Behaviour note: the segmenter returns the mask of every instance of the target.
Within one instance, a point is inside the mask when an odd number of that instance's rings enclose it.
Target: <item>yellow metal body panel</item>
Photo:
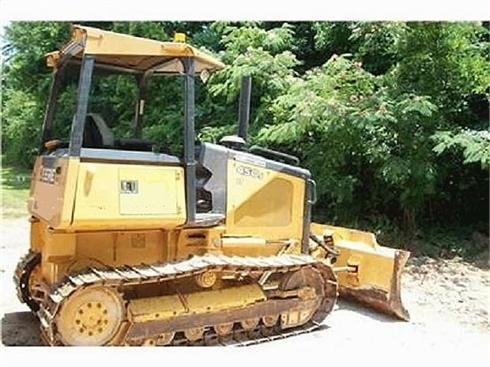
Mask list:
[[[46,222],[40,221],[31,224],[31,232],[36,233],[32,238],[31,247],[42,252],[42,275],[49,285],[60,280],[64,274],[71,273],[90,267],[131,265],[139,265],[143,263],[158,263],[175,260],[177,254],[170,252],[169,234],[173,233],[162,230],[102,231],[87,231],[75,232],[57,231],[50,229]]]
[[[129,306],[129,311],[132,316],[132,322],[142,322],[162,319],[166,319],[187,314],[200,314],[212,311],[214,312],[228,310],[234,308],[246,307],[246,306],[267,299],[261,288],[258,284],[251,284],[242,286],[184,294],[137,299],[130,301]]]
[[[117,266],[123,264],[134,265],[144,263],[148,263],[161,262],[167,260],[167,253],[165,250],[165,242],[164,232],[159,230],[149,230],[147,231],[125,231],[111,232],[107,231],[99,232],[82,232],[76,235],[77,239],[76,255],[78,259],[93,259],[103,264],[113,266]]]
[[[153,166],[123,165],[111,163],[90,163],[82,162],[80,165],[72,229],[119,229],[123,227],[132,228],[173,228],[184,223],[186,218],[183,168],[172,166]],[[122,186],[126,182],[132,182],[133,186],[132,190],[126,192]]]
[[[340,253],[335,264],[337,268],[343,271],[337,271],[340,295],[355,299],[372,307],[396,316],[401,319],[408,320],[409,316],[408,311],[403,306],[401,298],[401,274],[410,252],[381,246],[377,242],[375,236],[371,233],[345,228],[312,223],[310,229],[313,234],[321,236],[327,231],[333,238],[335,247]]]
[[[92,266],[108,265],[112,266],[131,265],[175,260],[179,255],[176,246],[180,231],[175,229],[186,221],[183,167],[175,166],[148,166],[125,164],[90,162],[80,162],[79,159],[60,157],[38,157],[34,168],[28,205],[32,217],[31,224],[31,248],[42,253],[41,273],[47,284],[53,284],[60,280],[64,274]],[[131,182],[136,183],[129,192],[123,190],[122,182]],[[195,253],[197,249],[191,248],[186,254]],[[183,249],[189,248],[185,243],[181,243]]]
[[[33,173],[28,208],[32,215],[48,223],[49,227],[58,230],[91,230],[102,229],[106,230],[123,228],[130,229],[156,228],[161,229],[171,229],[183,224],[186,220],[184,175],[182,166],[146,166],[125,164],[90,162],[81,162],[75,158],[54,158],[43,164],[43,157],[39,157],[36,161]],[[129,182],[133,184],[132,190],[125,190],[123,184]]]
[[[377,243],[375,236],[371,233],[340,227],[324,225],[313,223],[311,225],[312,232],[320,236],[326,230],[332,231],[335,245],[341,250],[335,265],[339,267],[348,266],[358,266],[362,264],[362,271],[356,273],[342,272],[338,273],[339,283],[348,285],[357,286],[369,283],[373,285],[389,289],[391,283],[393,272],[393,267],[394,249],[381,246]]]
[[[81,57],[85,54],[95,55],[98,63],[129,68],[142,71],[152,68],[153,72],[178,73],[183,72],[182,65],[177,59],[181,57],[192,57],[195,61],[195,72],[199,73],[203,70],[213,71],[222,69],[225,65],[215,58],[183,42],[164,42],[127,35],[79,25],[73,25],[71,41],[60,50],[47,54],[47,66],[52,67],[57,67],[62,55],[70,50],[79,49],[75,57]],[[154,66],[159,64],[158,68],[154,69]]]
[[[66,228],[71,224],[73,204],[75,195],[79,163],[79,158],[53,158],[49,164],[43,165],[43,157],[38,157],[35,163],[31,180],[31,187],[28,202],[28,209],[31,214],[49,223],[49,226],[55,228]]]
[[[158,193],[173,193],[179,191],[178,188],[183,187],[182,169],[149,169],[146,167],[124,167],[119,169],[119,181],[131,181],[136,177],[144,177],[142,185],[138,185],[136,194],[124,193],[120,193],[119,198],[119,210],[120,214],[129,215],[155,215],[176,216],[182,213],[182,192],[178,195],[158,195]]]
[[[285,252],[299,254],[301,244],[297,241],[286,241],[266,242],[263,238],[253,237],[223,237],[224,227],[217,227],[213,228],[160,230],[156,229],[138,230],[105,230],[68,232],[64,230],[52,230],[45,221],[32,221],[31,226],[31,248],[43,253],[41,268],[43,277],[48,284],[53,284],[57,282],[66,274],[76,272],[89,267],[134,265],[170,262],[187,258],[193,255],[203,255],[207,253],[222,254],[230,256],[270,256]]]
[[[44,231],[45,227],[42,222],[38,219],[34,217],[31,217],[30,222],[31,222],[30,239],[30,245],[31,249],[37,252],[41,251],[44,245]]]
[[[230,256],[271,256],[275,255],[283,248],[288,245],[283,242],[268,242],[262,237],[224,237],[222,240],[222,254]]]
[[[154,297],[138,299],[133,300],[129,303],[128,310],[129,313],[133,322],[143,322],[169,318],[182,315],[186,313],[186,309],[180,299],[179,295],[167,295],[169,296]]]
[[[294,238],[298,239],[302,238],[304,207],[305,187],[305,180],[297,177],[241,161],[228,160],[228,178],[226,228],[226,233],[233,235],[243,235],[263,237],[267,240],[281,240]]]

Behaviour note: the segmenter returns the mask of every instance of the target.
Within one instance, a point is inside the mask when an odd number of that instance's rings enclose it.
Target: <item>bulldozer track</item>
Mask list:
[[[29,294],[29,277],[33,269],[40,263],[41,259],[41,254],[38,252],[30,251],[22,257],[18,263],[14,273],[13,277],[16,287],[17,295],[18,299],[27,304],[31,311],[36,312],[39,308],[38,304]]]
[[[237,343],[231,345],[239,347],[245,347],[252,346],[273,341],[278,340],[284,339],[300,335],[305,334],[316,332],[324,329],[321,324],[316,323],[312,322],[312,326],[306,328],[302,327],[288,331],[281,331],[276,334],[262,337],[245,341],[237,341]]]
[[[211,331],[205,334],[202,340],[196,343],[190,343],[184,339],[176,340],[170,345],[175,346],[191,345],[194,346],[215,346],[238,347],[247,347],[261,344],[277,340],[280,340],[314,332],[318,332],[326,328],[324,325],[313,322],[309,322],[306,328],[303,326],[298,327],[287,330],[280,330],[276,328],[266,328],[263,325],[251,331],[246,332],[242,330],[235,330],[229,337],[220,337]]]
[[[307,255],[285,255],[265,257],[234,257],[207,254],[203,256],[195,256],[189,259],[172,263],[158,264],[143,264],[136,266],[108,267],[102,269],[90,268],[80,273],[67,275],[63,280],[53,287],[45,303],[41,305],[38,313],[41,323],[41,329],[44,340],[51,345],[60,345],[64,344],[56,328],[56,316],[64,302],[75,292],[89,286],[99,285],[115,289],[120,293],[124,293],[124,288],[130,286],[159,283],[171,280],[195,276],[209,271],[233,274],[238,277],[258,276],[267,272],[278,273],[289,273],[304,267],[311,267],[321,275],[323,283],[334,285],[336,290],[337,284],[332,278],[331,268],[326,264]],[[296,335],[301,331],[290,330],[281,332],[273,327],[268,328],[260,324],[257,329],[245,331],[239,329],[235,326],[233,333],[233,339],[237,345],[246,345],[245,340],[252,341],[256,344],[275,338],[284,338],[287,334]],[[132,324],[124,334],[121,340],[109,343],[110,344],[148,345],[145,341],[152,341],[152,335],[158,335],[165,326],[166,319],[156,329],[154,321],[147,326],[142,323]],[[222,339],[208,329],[199,342],[190,342],[184,337],[179,337],[179,329],[171,345],[209,345],[222,343]],[[327,303],[323,300],[318,302],[319,306],[326,315],[335,304],[336,292],[334,298]],[[312,320],[304,332],[311,332],[318,325],[311,325]]]

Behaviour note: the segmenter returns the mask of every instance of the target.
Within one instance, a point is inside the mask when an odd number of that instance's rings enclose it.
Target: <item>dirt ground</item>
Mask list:
[[[467,263],[460,259],[442,260],[421,257],[410,259],[402,278],[404,303],[411,315],[411,322],[396,321],[355,304],[339,301],[335,311],[324,321],[324,328],[320,331],[250,347],[259,356],[269,352],[280,353],[281,358],[293,362],[302,356],[298,363],[332,360],[339,362],[383,365],[410,364],[480,365],[487,367],[490,363],[490,321],[489,317],[490,295],[490,273],[487,260],[480,261],[478,266]],[[35,346],[41,344],[38,334],[39,324],[35,317],[28,312],[27,307],[17,300],[12,275],[17,261],[27,250],[29,233],[27,219],[2,220],[0,249],[1,253],[0,272],[2,295],[0,301],[1,334],[2,344],[9,346]]]

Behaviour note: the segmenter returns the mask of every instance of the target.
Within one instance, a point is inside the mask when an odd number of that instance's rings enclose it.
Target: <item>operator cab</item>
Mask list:
[[[107,224],[116,226],[131,221],[136,226],[144,225],[162,228],[180,225],[194,227],[213,226],[224,223],[225,217],[235,220],[228,212],[233,208],[238,212],[236,222],[245,225],[248,229],[261,227],[246,215],[241,216],[239,207],[254,204],[244,212],[253,213],[256,220],[283,228],[284,233],[291,231],[292,219],[285,221],[294,213],[308,219],[310,203],[310,172],[298,167],[298,158],[260,147],[246,147],[250,103],[251,77],[243,78],[240,92],[238,136],[226,136],[217,144],[196,142],[194,121],[195,113],[195,74],[208,74],[224,67],[221,62],[182,42],[162,42],[125,35],[77,25],[73,29],[71,41],[59,51],[48,54],[47,63],[53,70],[53,79],[43,126],[40,173],[56,184],[65,182],[61,178],[57,181],[56,172],[63,172],[62,164],[53,160],[61,158],[74,161],[80,167],[71,171],[77,178],[76,193],[66,191],[65,196],[76,195],[76,199],[63,201],[57,209],[48,201],[44,203],[32,202],[32,210],[41,216],[55,218],[56,211],[63,213],[52,227],[65,223],[71,227],[89,228],[96,209],[99,224],[107,217]],[[157,134],[145,137],[145,132],[164,125],[165,111],[155,116],[145,116],[145,110],[159,90],[149,83],[157,77],[161,80],[169,76],[177,76],[184,81],[184,98],[181,107],[183,123],[176,127],[174,137]],[[131,96],[134,102],[116,106],[105,106],[107,93],[115,92],[106,86],[117,80],[124,90],[118,92]],[[256,192],[250,200],[246,197],[240,198],[230,190],[237,182]],[[177,135],[181,140],[182,151],[175,151]],[[53,195],[60,195],[60,189],[49,187]],[[68,97],[76,95],[76,103],[67,103]],[[285,173],[292,178],[272,178]],[[298,195],[305,199],[292,202]],[[175,117],[175,100],[172,101],[173,112]],[[144,129],[144,120],[151,123]],[[63,88],[68,88],[68,93],[62,94]],[[298,182],[292,186],[287,180]],[[303,214],[303,202],[306,206]]]
[[[177,34],[174,42],[163,42],[126,35],[78,25],[73,25],[71,41],[60,49],[47,55],[47,65],[53,68],[53,79],[44,120],[40,156],[75,158],[81,161],[118,162],[129,164],[151,164],[175,165],[183,168],[185,180],[185,208],[186,224],[196,223],[196,161],[194,120],[195,74],[207,75],[224,67],[220,61],[185,43],[185,35]],[[163,142],[155,138],[158,133],[149,138],[144,136],[143,122],[145,106],[151,99],[152,91],[149,83],[154,77],[177,76],[184,80],[184,98],[181,106],[183,122],[181,144],[176,143],[176,138],[172,137]],[[109,91],[104,85],[113,82],[112,78],[127,78],[128,82],[121,83],[132,95],[134,103],[121,106],[101,106],[96,94],[103,95]],[[68,97],[76,95],[76,102],[69,113]],[[133,127],[133,136],[121,135],[116,132],[128,131],[128,124]],[[153,126],[159,126],[161,115],[145,117],[154,119]],[[65,87],[71,88],[71,93],[61,93]],[[183,151],[176,152],[173,148],[181,146]],[[126,124],[126,128],[121,129],[121,124]],[[71,121],[71,129],[66,122]]]

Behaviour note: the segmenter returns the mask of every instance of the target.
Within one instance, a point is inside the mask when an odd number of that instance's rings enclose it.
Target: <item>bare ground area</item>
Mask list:
[[[399,322],[352,303],[340,301],[336,309],[324,322],[325,326],[321,331],[249,347],[259,355],[271,352],[281,354],[281,358],[293,362],[300,358],[302,362],[319,362],[333,358],[337,362],[392,365],[399,363],[412,364],[490,365],[490,334],[489,309],[490,272],[488,268],[488,259],[482,259],[476,266],[460,259],[446,260],[436,260],[424,257],[410,259],[402,280],[404,304],[411,314],[411,322]],[[17,300],[12,276],[17,260],[27,251],[29,230],[27,219],[2,220],[0,249],[1,253],[0,273],[2,294],[0,301],[1,313],[1,339],[5,346],[29,346],[42,345],[38,333],[39,324],[36,318]],[[315,352],[301,357],[299,350]],[[321,357],[316,357],[320,351]]]

